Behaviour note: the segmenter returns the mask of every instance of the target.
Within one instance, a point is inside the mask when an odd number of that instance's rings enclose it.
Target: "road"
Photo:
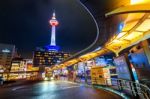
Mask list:
[[[69,82],[65,81],[45,81],[37,83],[34,84],[19,86],[7,88],[1,88],[0,91],[0,99],[121,99],[120,97],[116,95],[109,92],[103,91],[104,90],[95,89],[74,83]]]

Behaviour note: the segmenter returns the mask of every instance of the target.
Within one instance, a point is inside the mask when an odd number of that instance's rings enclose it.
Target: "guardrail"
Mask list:
[[[105,84],[100,84],[99,81],[100,83],[99,79],[93,79],[94,84],[93,82],[93,84],[97,85],[101,85],[106,87],[110,87],[109,88],[117,90],[117,91],[125,93],[133,97],[135,98],[133,99],[150,99],[150,88],[147,86],[143,84],[139,83],[126,80],[121,79],[107,79],[105,80]],[[111,83],[108,83],[108,80],[110,81],[111,80]]]

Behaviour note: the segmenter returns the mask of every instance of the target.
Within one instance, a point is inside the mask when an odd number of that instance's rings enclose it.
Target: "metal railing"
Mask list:
[[[126,93],[127,95],[131,95],[130,96],[135,98],[136,99],[150,99],[150,88],[146,85],[139,83],[126,80],[120,79],[107,79],[106,78],[105,83],[101,84],[98,82],[100,82],[99,80],[101,79],[98,79],[94,78],[96,79],[92,79],[95,85],[102,85],[106,87],[108,87],[112,89],[116,90],[120,92]],[[107,81],[111,81],[111,83],[109,82]]]

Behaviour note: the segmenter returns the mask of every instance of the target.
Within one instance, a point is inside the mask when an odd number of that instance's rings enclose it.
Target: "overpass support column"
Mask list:
[[[116,57],[120,56],[119,55],[119,53],[117,52],[115,52]]]
[[[85,61],[84,64],[84,72],[85,82],[87,85],[87,75],[86,71],[87,61]]]

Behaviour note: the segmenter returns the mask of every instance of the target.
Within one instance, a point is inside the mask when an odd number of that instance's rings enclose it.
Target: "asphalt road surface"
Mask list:
[[[0,91],[0,99],[122,99],[119,96],[112,93],[97,89],[95,89],[74,83],[69,82],[65,81],[45,81],[41,82],[33,84],[13,87],[7,88],[1,88]]]

